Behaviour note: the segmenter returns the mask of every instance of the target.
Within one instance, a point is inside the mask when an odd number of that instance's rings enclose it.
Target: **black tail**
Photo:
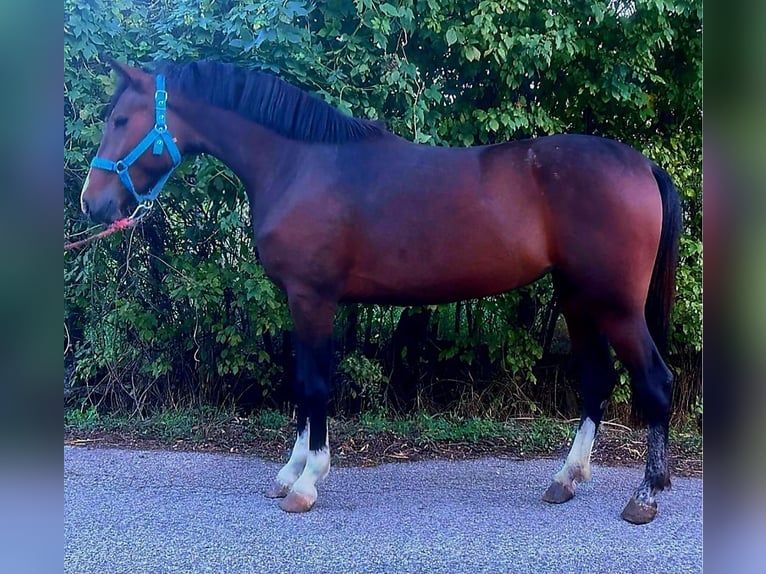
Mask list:
[[[675,274],[678,262],[678,253],[682,219],[680,200],[676,189],[669,175],[662,169],[653,163],[652,171],[658,185],[662,202],[663,216],[659,246],[650,283],[648,296],[645,309],[645,316],[649,330],[660,353],[664,358],[667,354],[670,315],[675,295]]]

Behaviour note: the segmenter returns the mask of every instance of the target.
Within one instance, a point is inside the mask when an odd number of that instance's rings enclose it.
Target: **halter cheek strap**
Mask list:
[[[99,157],[94,157],[91,163],[91,167],[116,173],[125,187],[131,192],[140,206],[148,207],[156,199],[165,183],[172,173],[181,162],[181,154],[166,125],[167,94],[165,87],[165,79],[163,75],[156,75],[155,105],[155,125],[137,145],[122,159],[114,161]],[[172,166],[147,193],[138,193],[129,174],[129,167],[151,146],[153,155],[161,155],[166,148],[173,162]]]

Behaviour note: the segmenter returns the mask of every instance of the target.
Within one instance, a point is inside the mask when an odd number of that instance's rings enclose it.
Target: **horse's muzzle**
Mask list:
[[[125,205],[119,204],[112,199],[108,199],[101,201],[96,201],[83,197],[81,201],[82,212],[89,216],[91,220],[97,223],[110,224],[127,216],[129,212]]]

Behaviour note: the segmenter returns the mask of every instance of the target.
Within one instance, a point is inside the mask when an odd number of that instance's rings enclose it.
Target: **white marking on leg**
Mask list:
[[[86,211],[84,201],[84,194],[89,184],[90,170],[89,170],[82,188],[80,196],[80,204],[81,210],[84,214]]]
[[[309,451],[305,466],[300,476],[295,482],[292,487],[292,491],[307,497],[311,499],[313,503],[317,496],[317,491],[315,485],[326,477],[330,470],[330,453],[328,436],[325,441],[325,445],[322,449],[315,451]]]
[[[590,459],[596,431],[596,425],[590,418],[586,418],[577,433],[570,450],[564,465],[560,471],[554,475],[553,480],[562,484],[571,484],[574,482],[585,482],[591,479]]]
[[[315,485],[326,477],[330,469],[330,454],[329,447],[325,447],[317,451],[310,451],[303,472],[293,485],[291,491],[301,495],[311,500],[312,504],[317,499],[317,490]]]
[[[307,421],[306,427],[303,432],[298,435],[290,456],[288,462],[279,470],[276,481],[280,484],[287,487],[292,486],[304,470],[309,452],[308,448],[309,434],[309,422]]]

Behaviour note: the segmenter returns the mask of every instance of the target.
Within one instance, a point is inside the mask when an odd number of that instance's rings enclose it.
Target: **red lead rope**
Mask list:
[[[140,221],[141,217],[127,217],[116,221],[104,230],[84,239],[78,241],[65,243],[64,248],[65,251],[81,248],[95,240],[100,239],[118,231],[124,230],[133,227]]]
[[[153,205],[153,201],[146,201],[138,204],[132,214],[128,217],[115,221],[106,229],[87,238],[78,241],[64,243],[64,249],[66,251],[81,248],[95,240],[100,239],[113,233],[133,227],[151,211]]]

